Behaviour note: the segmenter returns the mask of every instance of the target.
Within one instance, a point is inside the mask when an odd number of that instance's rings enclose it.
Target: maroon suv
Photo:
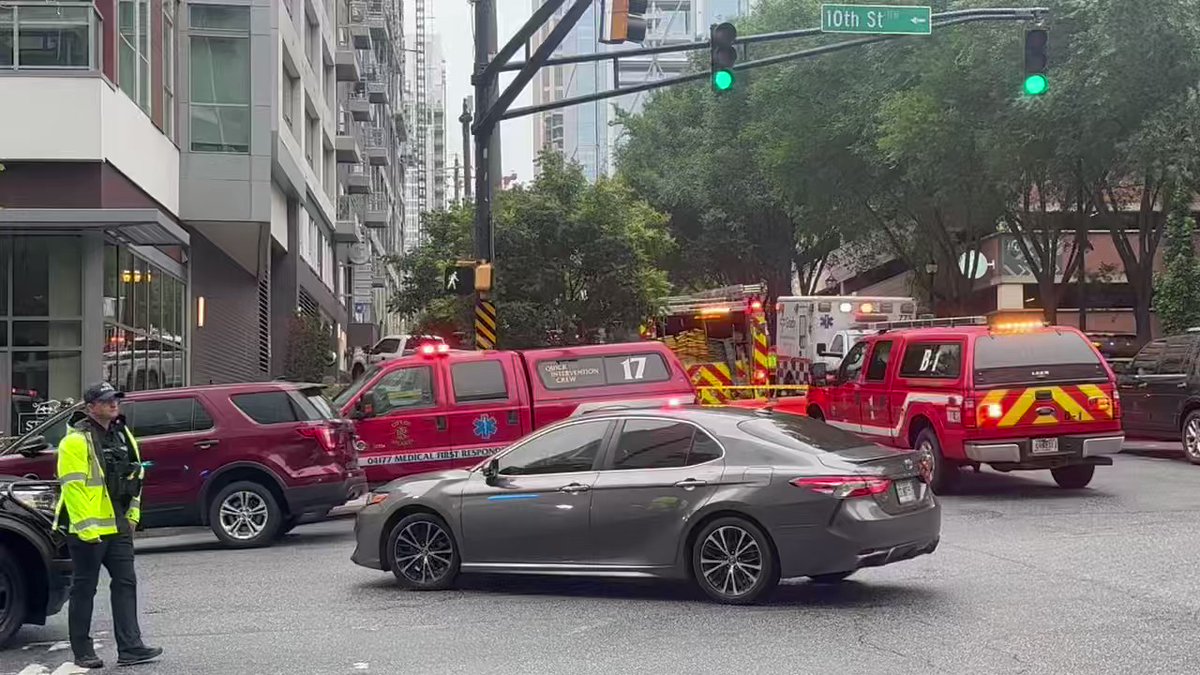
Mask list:
[[[142,528],[206,525],[228,546],[241,548],[267,545],[293,528],[305,513],[324,513],[366,492],[365,472],[359,467],[353,424],[335,417],[317,387],[279,382],[170,389],[129,393],[122,403],[122,411],[140,444],[142,458],[148,465],[143,493]],[[55,449],[70,424],[83,413],[79,407],[60,412],[0,450],[0,474],[53,480],[56,466]]]

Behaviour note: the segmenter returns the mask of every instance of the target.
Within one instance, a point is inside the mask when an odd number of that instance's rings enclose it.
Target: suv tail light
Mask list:
[[[792,485],[835,497],[841,499],[872,496],[887,492],[891,486],[891,480],[887,478],[859,476],[834,476],[826,477],[795,478],[790,481]]]
[[[1112,413],[1113,419],[1118,420],[1122,418],[1122,408],[1120,394],[1114,387],[1112,395]]]
[[[977,417],[977,413],[978,409],[976,399],[967,397],[964,401],[962,408],[962,423],[965,428],[976,428],[978,424]]]
[[[331,426],[325,425],[319,426],[311,426],[301,427],[298,431],[302,436],[315,439],[321,445],[322,449],[329,453],[336,453],[336,439],[334,430]]]

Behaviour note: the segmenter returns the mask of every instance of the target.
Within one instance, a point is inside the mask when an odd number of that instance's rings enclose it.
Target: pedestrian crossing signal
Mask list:
[[[460,266],[455,264],[445,267],[443,278],[443,289],[448,295],[467,296],[475,293],[475,270],[473,266]]]

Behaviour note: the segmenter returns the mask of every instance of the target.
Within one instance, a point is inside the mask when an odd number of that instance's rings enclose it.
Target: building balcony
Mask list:
[[[345,108],[355,122],[370,122],[373,116],[372,114],[371,103],[364,94],[352,94],[346,101]]]
[[[371,103],[380,104],[389,104],[391,98],[385,83],[381,82],[367,82],[366,89],[368,99]]]
[[[334,140],[335,154],[337,162],[343,164],[360,164],[362,160],[362,154],[358,140],[355,136],[348,133],[344,135],[340,129],[338,134]]]
[[[366,227],[374,229],[385,229],[390,225],[391,204],[387,197],[382,194],[372,194],[367,198],[365,206],[365,212],[363,222]]]
[[[378,166],[387,166],[390,164],[389,141],[385,128],[367,127],[365,137],[366,154],[371,165]]]
[[[368,50],[372,49],[373,45],[369,28],[362,24],[357,24],[351,23],[346,29],[352,45],[355,49],[362,50]]]
[[[366,195],[372,193],[371,180],[363,165],[352,166],[346,176],[345,183],[346,193],[356,195]]]
[[[358,244],[363,242],[364,236],[362,225],[355,216],[344,220],[340,218],[336,223],[336,229],[334,233],[334,239],[335,243],[349,244]]]
[[[390,31],[391,19],[390,4],[380,0],[351,1],[350,12],[351,25],[363,25],[369,30],[371,38],[376,41],[387,41],[391,39]]]
[[[343,82],[359,82],[362,78],[362,69],[359,60],[358,53],[347,44],[345,45],[339,44],[335,57],[335,71],[337,80]]]
[[[5,2],[0,9],[0,72],[11,70],[33,71],[42,70],[100,70],[102,64],[103,20],[91,2],[40,2]]]
[[[363,156],[360,143],[358,126],[353,120],[351,116],[342,110],[338,120],[336,135],[334,139],[335,158],[338,163],[347,164],[361,164]]]

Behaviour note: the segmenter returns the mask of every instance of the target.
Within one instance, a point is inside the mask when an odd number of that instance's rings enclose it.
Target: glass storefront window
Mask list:
[[[117,290],[117,320],[107,320],[105,330],[105,377],[117,387],[130,391],[185,386],[185,374],[186,352],[184,343],[186,300],[186,283],[168,275],[164,270],[132,253],[129,249],[114,247],[105,257],[114,261],[111,286]]]
[[[106,321],[116,321],[118,314],[118,305],[120,293],[120,280],[118,254],[118,249],[115,245],[107,244],[105,248],[103,292],[104,298],[103,314]]]
[[[36,391],[40,394],[39,398],[61,400],[69,398],[78,400],[82,392],[81,371],[81,352],[77,351],[17,351],[12,353],[12,385],[15,389]]]
[[[17,316],[81,316],[82,274],[80,240],[74,237],[44,237],[27,236],[12,238],[12,300],[13,314]]]
[[[120,275],[118,288],[119,292],[119,309],[120,323],[129,326],[134,325],[133,276],[133,257],[128,249],[121,248],[118,255]]]
[[[82,325],[80,321],[14,321],[12,325],[12,347],[36,347],[79,348],[82,344]]]

